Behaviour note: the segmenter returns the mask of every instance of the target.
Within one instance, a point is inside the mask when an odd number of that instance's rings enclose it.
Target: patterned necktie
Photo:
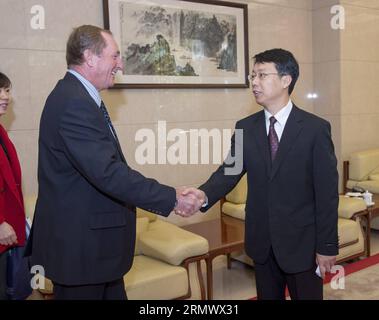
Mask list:
[[[270,120],[269,132],[268,136],[270,147],[271,157],[272,163],[274,160],[279,146],[279,142],[278,138],[274,125],[277,121],[274,116],[271,116],[269,120]]]
[[[113,126],[108,112],[103,102],[104,101],[101,101],[100,110],[102,111],[107,123],[111,130],[113,135],[115,138],[118,143],[118,138],[115,130]]]

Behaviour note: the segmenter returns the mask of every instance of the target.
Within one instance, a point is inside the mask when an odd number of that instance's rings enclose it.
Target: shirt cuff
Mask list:
[[[204,208],[208,206],[208,198],[209,197],[205,196],[205,201],[203,205],[202,204],[201,208]]]

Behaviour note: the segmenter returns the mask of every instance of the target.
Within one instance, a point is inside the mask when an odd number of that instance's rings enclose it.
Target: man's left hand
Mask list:
[[[320,269],[320,272],[323,279],[324,279],[326,271],[327,272],[331,272],[331,270],[336,261],[336,256],[329,256],[323,255],[316,253],[316,262]]]

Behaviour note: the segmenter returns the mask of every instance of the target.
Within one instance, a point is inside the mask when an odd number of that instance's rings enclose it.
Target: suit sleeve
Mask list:
[[[167,216],[174,208],[176,197],[176,192],[174,188],[158,183],[156,180],[147,178],[131,168],[125,163],[119,160],[116,149],[108,133],[109,129],[104,121],[101,121],[100,114],[93,110],[94,106],[88,103],[82,101],[78,102],[73,101],[67,108],[62,117],[59,128],[59,132],[63,142],[65,152],[69,160],[72,164],[91,184],[104,193],[127,204],[131,204],[149,211]]]
[[[208,199],[208,205],[201,209],[202,213],[206,211],[214,205],[219,200],[232,190],[246,172],[244,164],[243,149],[243,130],[239,128],[238,122],[236,126],[236,131],[238,130],[238,134],[235,132],[232,137],[231,142],[231,147],[227,157],[223,164],[216,170],[204,184],[198,188],[204,191]]]
[[[316,211],[316,219],[317,245],[316,252],[323,255],[338,255],[338,232],[337,228],[338,220],[338,202],[339,198],[338,191],[338,180],[337,161],[335,156],[333,143],[331,137],[331,131],[330,124],[326,122],[318,132],[313,152],[313,174]]]

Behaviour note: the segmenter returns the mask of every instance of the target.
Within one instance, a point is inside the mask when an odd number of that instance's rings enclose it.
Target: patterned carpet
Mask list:
[[[324,286],[324,300],[379,300],[379,254],[375,255],[357,262],[344,265],[345,279],[337,279],[338,276],[333,279],[329,276],[326,280]],[[343,273],[337,273],[340,275]]]

